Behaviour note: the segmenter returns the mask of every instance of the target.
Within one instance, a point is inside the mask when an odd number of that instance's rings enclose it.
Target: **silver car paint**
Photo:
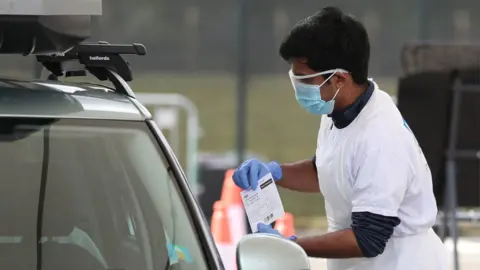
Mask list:
[[[133,120],[142,121],[151,118],[150,114],[142,105],[137,102],[133,102],[129,97],[116,93],[111,89],[104,86],[89,84],[69,83],[50,81],[33,82],[13,81],[0,81],[0,117],[47,117],[122,120]]]

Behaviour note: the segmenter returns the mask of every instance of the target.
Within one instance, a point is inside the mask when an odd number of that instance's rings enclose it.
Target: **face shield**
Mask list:
[[[349,73],[348,71],[341,69],[334,69],[307,75],[295,75],[292,70],[289,71],[289,75],[295,94],[297,100],[301,107],[302,107],[311,113],[320,115],[325,114],[330,114],[333,110],[336,95],[337,95],[340,89],[337,90],[332,100],[326,101],[322,99],[320,90],[323,85],[337,73]],[[313,84],[308,84],[304,82],[307,78],[308,79],[327,74],[332,74],[325,79],[323,83],[319,85]]]

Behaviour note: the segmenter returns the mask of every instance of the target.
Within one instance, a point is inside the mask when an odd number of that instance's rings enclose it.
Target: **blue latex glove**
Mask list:
[[[271,225],[267,225],[262,223],[259,223],[257,226],[258,232],[256,233],[263,233],[277,235],[283,237],[278,230],[273,229]],[[291,236],[287,238],[293,241],[294,241],[297,239],[296,236]]]
[[[249,189],[256,189],[259,180],[267,174],[271,173],[275,181],[281,180],[282,176],[282,171],[280,165],[276,162],[273,161],[268,163],[265,163],[257,159],[251,159],[244,162],[236,169],[232,177],[235,184],[244,190]]]

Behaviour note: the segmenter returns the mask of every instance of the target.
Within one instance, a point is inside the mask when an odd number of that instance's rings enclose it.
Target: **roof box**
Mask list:
[[[90,37],[92,16],[101,15],[102,11],[101,0],[16,0],[0,1],[0,54],[22,54],[26,55],[33,54],[46,54],[61,53],[66,51]]]
[[[33,15],[40,16],[63,15],[102,15],[102,0],[0,0],[0,15]]]

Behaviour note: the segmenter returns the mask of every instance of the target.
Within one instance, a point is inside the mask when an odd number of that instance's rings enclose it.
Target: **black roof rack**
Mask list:
[[[52,55],[36,55],[37,61],[41,63],[50,73],[47,78],[50,80],[58,80],[59,76],[71,77],[78,76],[86,76],[88,71],[101,81],[109,80],[113,83],[115,90],[124,94],[135,97],[133,92],[126,82],[133,81],[132,73],[129,64],[121,56],[122,54],[139,55],[146,55],[146,50],[144,45],[135,43],[133,44],[110,44],[106,42],[98,42],[96,43],[81,43],[65,53]]]

